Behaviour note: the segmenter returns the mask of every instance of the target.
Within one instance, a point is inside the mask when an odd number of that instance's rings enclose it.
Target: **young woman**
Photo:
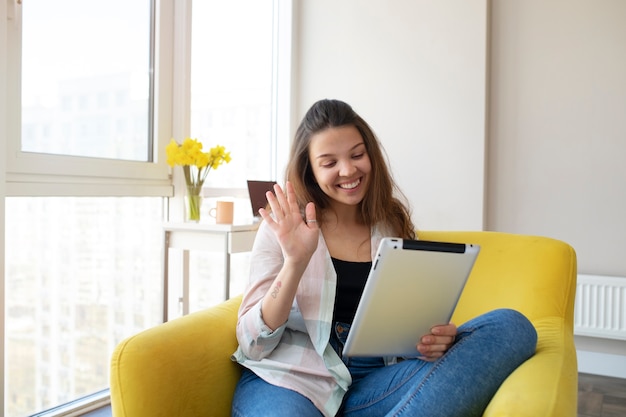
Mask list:
[[[392,179],[380,145],[371,128],[348,104],[335,100],[321,100],[309,109],[297,130],[286,175],[287,182],[284,190],[278,186],[267,197],[271,211],[260,209],[262,219],[252,253],[250,281],[240,308],[237,329],[239,347],[232,358],[244,367],[232,405],[233,416],[416,416],[480,416],[503,380],[536,350],[536,333],[529,321],[519,313],[511,310],[497,310],[474,319],[458,328],[453,324],[435,325],[427,335],[416,335],[416,358],[350,358],[342,356],[342,349],[380,239],[387,236],[415,239],[415,233],[408,208]]]

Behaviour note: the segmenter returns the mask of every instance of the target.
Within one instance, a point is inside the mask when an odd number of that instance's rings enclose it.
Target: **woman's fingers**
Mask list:
[[[284,189],[277,184],[274,185],[274,192],[268,191],[266,195],[272,215],[265,209],[260,209],[259,213],[265,221],[267,221],[274,227],[279,225],[283,228],[299,228],[304,222],[293,186],[289,181]],[[305,211],[306,219],[312,219],[315,223],[315,208],[313,202],[307,204]]]
[[[421,358],[425,360],[431,360],[436,359],[444,355],[453,345],[457,334],[457,327],[452,323],[446,325],[436,326],[431,329],[431,333],[423,336],[417,346],[417,349],[422,356]]]
[[[306,223],[309,228],[313,228],[317,229],[318,227],[316,215],[316,212],[314,203],[310,202],[306,205],[305,210],[305,215]]]
[[[288,181],[286,184],[286,200],[289,207],[290,212],[293,214],[299,214],[300,210],[298,204],[297,199],[293,185]]]
[[[283,217],[291,212],[290,211],[289,203],[281,187],[277,184],[275,185],[274,186],[274,191],[276,199],[277,200],[280,207],[280,213],[282,217]],[[273,206],[272,209],[274,209]]]

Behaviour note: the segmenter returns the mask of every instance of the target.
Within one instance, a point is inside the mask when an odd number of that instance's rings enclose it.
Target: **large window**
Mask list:
[[[5,387],[3,416],[22,417],[89,397],[106,398],[112,349],[125,337],[162,321],[163,294],[162,279],[163,221],[177,220],[173,204],[182,204],[182,195],[173,185],[180,184],[179,171],[165,165],[165,144],[173,137],[194,136],[211,146],[219,142],[232,152],[233,163],[210,174],[207,186],[243,190],[246,179],[275,179],[284,162],[289,102],[279,105],[279,88],[289,89],[289,76],[277,80],[279,35],[291,37],[290,0],[197,0],[159,0],[69,1],[29,0],[9,3],[9,19],[0,23],[0,30],[7,29],[8,101],[16,105],[7,107],[7,136],[0,134],[0,146],[6,149],[6,183],[5,210],[5,352]],[[221,301],[223,281],[218,279],[223,253],[197,253],[191,254],[191,309],[197,310]],[[247,274],[247,254],[234,255],[232,294],[242,290]],[[290,65],[288,46],[281,65]],[[179,58],[188,51],[189,65]]]
[[[100,1],[66,0],[62,4],[45,0],[28,0],[23,7],[22,64],[22,122],[21,151],[28,152],[145,161],[152,161],[150,135],[151,11],[151,0],[116,0]]]
[[[162,244],[161,224],[165,218],[165,197],[171,193],[166,165],[159,160],[158,129],[164,130],[154,116],[160,114],[154,105],[158,73],[166,79],[167,67],[155,71],[157,39],[167,46],[155,29],[167,29],[166,20],[156,21],[155,0],[50,2],[46,0],[30,0],[16,8],[14,24],[10,24],[10,70],[19,69],[19,83],[11,84],[16,90],[7,92],[20,105],[13,117],[7,144],[7,188],[9,195],[5,200],[5,285],[7,292],[5,304],[5,416],[20,417],[52,409],[81,398],[105,396],[109,383],[109,363],[113,348],[124,338],[162,321],[163,299],[161,264]],[[165,47],[160,55],[168,55]]]
[[[276,84],[272,77],[276,71],[277,59],[274,41],[278,2],[271,0],[240,0],[236,1],[200,0],[193,2],[191,17],[190,108],[190,134],[208,145],[221,144],[227,146],[233,157],[230,164],[210,173],[206,183],[209,187],[227,188],[233,191],[245,190],[247,179],[276,180],[276,151],[274,109]],[[190,312],[196,311],[221,301],[223,296],[223,254],[192,250],[190,257]],[[241,294],[247,281],[249,254],[241,253],[232,255],[231,294]],[[252,211],[244,192],[239,191],[239,198],[234,198],[236,223],[251,221]],[[205,200],[205,213],[215,202],[210,197]]]
[[[8,197],[6,201],[6,340],[7,369],[4,376],[6,385],[5,417],[22,417],[57,406],[108,388],[109,362],[113,348],[124,338],[160,322],[162,317],[161,241],[160,227],[163,218],[161,197],[120,197]]]
[[[233,156],[233,160],[226,168],[210,173],[207,183],[211,186],[245,188],[247,179],[269,180],[274,179],[274,143],[272,139],[272,113],[273,23],[274,9],[272,0],[206,1],[194,1],[192,12],[191,95],[191,110],[190,131],[193,136],[205,140],[208,144],[218,143],[227,145]]]
[[[7,23],[8,42],[9,81],[7,94],[11,103],[20,104],[7,108],[10,125],[7,129],[6,158],[8,193],[14,195],[168,195],[172,192],[163,147],[158,144],[171,136],[172,45],[173,31],[173,1],[139,0],[88,1],[72,0],[60,3],[43,0],[30,0],[19,5],[13,4],[15,11]]]

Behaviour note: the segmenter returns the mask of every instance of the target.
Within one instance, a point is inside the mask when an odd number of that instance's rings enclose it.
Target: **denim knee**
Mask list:
[[[477,329],[485,327],[492,338],[496,339],[501,346],[516,351],[523,357],[527,358],[531,356],[535,353],[537,342],[537,332],[532,324],[525,315],[516,310],[508,308],[501,308],[486,313],[476,318],[471,320],[459,327],[457,339],[462,339],[466,332],[472,332]]]
[[[495,310],[501,318],[499,318],[503,323],[511,332],[513,337],[517,339],[523,339],[519,341],[525,341],[528,346],[532,346],[534,352],[537,342],[537,334],[536,330],[528,318],[517,310],[509,309]]]

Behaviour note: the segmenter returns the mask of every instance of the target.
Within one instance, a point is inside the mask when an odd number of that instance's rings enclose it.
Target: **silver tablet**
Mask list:
[[[343,352],[346,356],[385,356],[414,357],[419,356],[416,346],[421,336],[428,334],[434,325],[448,324],[480,249],[478,245],[401,239],[397,238],[384,238],[380,244],[361,298]]]

